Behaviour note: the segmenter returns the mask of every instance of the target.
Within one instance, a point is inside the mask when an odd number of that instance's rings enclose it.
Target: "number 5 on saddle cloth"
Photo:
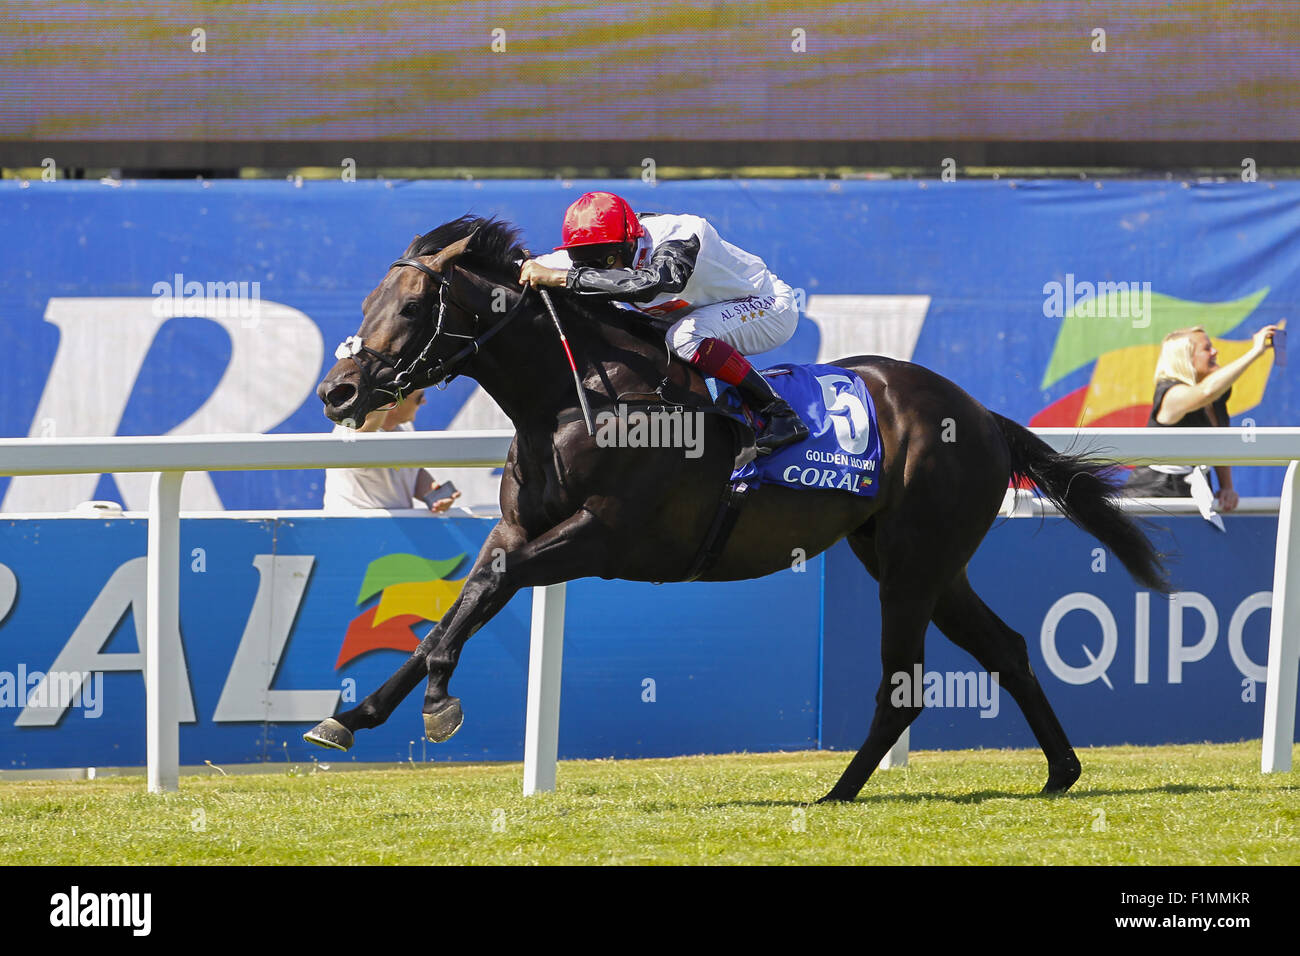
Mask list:
[[[733,472],[714,518],[685,580],[692,581],[706,573],[723,549],[749,493],[764,483],[793,488],[835,490],[871,498],[878,492],[878,476],[882,469],[882,453],[874,403],[860,377],[836,366],[784,364],[762,371],[777,393],[791,405],[810,430],[809,438],[748,462]],[[736,418],[757,431],[756,417],[733,387],[708,378],[707,385],[717,404],[734,412]]]
[[[744,481],[753,487],[763,484],[777,484],[787,487],[842,491],[872,498],[878,490],[877,478],[883,464],[874,404],[861,378],[837,366],[784,364],[762,371],[775,390],[791,405],[810,429],[809,438],[752,461],[733,473],[732,482]],[[754,417],[733,387],[727,386],[718,391],[719,383],[711,378],[708,384],[718,403],[740,411],[752,425]]]

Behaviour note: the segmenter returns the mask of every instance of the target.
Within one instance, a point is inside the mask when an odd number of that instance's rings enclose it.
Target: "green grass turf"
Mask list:
[[[183,777],[179,794],[148,795],[141,776],[74,782],[0,783],[0,863],[71,864],[1210,864],[1293,865],[1300,863],[1300,780],[1295,773],[1260,775],[1258,742],[1237,744],[1098,748],[1079,751],[1085,774],[1067,796],[1038,797],[1047,769],[1038,751],[916,752],[907,768],[877,772],[853,805],[813,805],[848,763],[846,753],[747,754],[629,761],[568,761],[559,766],[558,792],[522,797],[520,764],[423,764],[404,769],[339,773],[279,770],[268,774]]]

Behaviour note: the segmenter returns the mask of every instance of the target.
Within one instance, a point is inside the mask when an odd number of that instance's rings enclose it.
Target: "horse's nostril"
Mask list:
[[[336,386],[329,390],[326,396],[326,400],[327,404],[333,407],[341,407],[351,400],[356,393],[356,387],[351,384],[344,383]]]

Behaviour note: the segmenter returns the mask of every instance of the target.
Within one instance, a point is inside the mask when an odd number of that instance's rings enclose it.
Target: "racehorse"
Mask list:
[[[317,390],[329,419],[357,427],[368,413],[412,391],[463,374],[476,380],[508,415],[516,430],[500,484],[501,519],[487,537],[457,600],[392,677],[353,709],[323,720],[304,739],[330,748],[349,749],[357,731],[380,725],[423,678],[427,683],[423,711],[427,738],[448,739],[463,723],[463,704],[447,690],[463,645],[521,589],[586,577],[661,582],[686,579],[717,516],[736,460],[735,424],[721,415],[705,415],[701,455],[691,458],[672,448],[601,447],[577,411],[575,376],[555,331],[562,313],[587,399],[598,407],[635,395],[656,397],[667,380],[705,395],[699,373],[669,356],[662,331],[642,315],[606,302],[556,291],[554,319],[539,294],[518,284],[520,262],[528,257],[515,228],[502,221],[463,216],[415,239],[363,302],[364,319]],[[1105,544],[1138,582],[1168,592],[1162,561],[1140,527],[1117,507],[1107,464],[1081,456],[1057,453],[1023,426],[988,410],[950,381],[918,365],[881,357],[857,356],[832,363],[861,378],[876,406],[883,458],[878,491],[871,499],[838,491],[760,485],[749,497],[725,543],[699,580],[722,581],[759,577],[790,567],[795,553],[812,556],[845,539],[880,586],[882,675],[873,718],[863,745],[823,801],[851,801],[922,707],[920,700],[893,704],[890,677],[921,664],[929,622],[993,673],[1022,710],[1048,762],[1044,793],[1064,792],[1078,779],[1082,768],[1030,665],[1025,640],[982,602],[967,580],[966,566],[998,514],[1010,481],[1031,482],[1075,523]]]

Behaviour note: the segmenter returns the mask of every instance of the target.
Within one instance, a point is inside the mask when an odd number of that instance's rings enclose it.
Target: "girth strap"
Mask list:
[[[700,549],[684,582],[694,581],[710,569],[725,548],[743,507],[753,489],[745,480],[729,482],[710,527],[704,538]]]

